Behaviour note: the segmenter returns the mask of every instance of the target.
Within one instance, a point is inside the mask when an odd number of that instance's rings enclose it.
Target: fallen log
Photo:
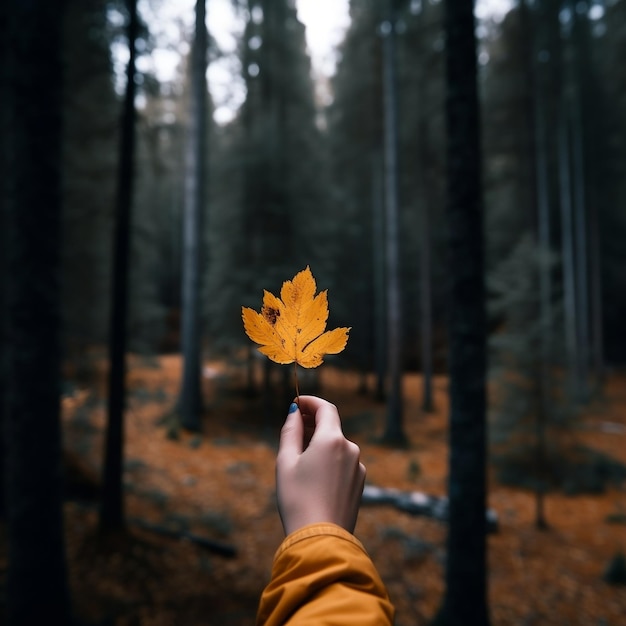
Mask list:
[[[366,485],[363,492],[362,503],[367,504],[391,505],[400,510],[414,516],[425,516],[444,523],[448,521],[449,502],[447,496],[436,496],[414,491],[404,491],[392,488],[377,487],[373,485]],[[490,508],[486,512],[487,530],[490,534],[498,531],[498,520],[497,513]]]
[[[206,550],[226,558],[232,558],[236,556],[237,552],[235,547],[231,545],[203,537],[186,531],[174,530],[165,526],[151,523],[145,521],[137,518],[131,518],[128,523],[147,531],[174,539],[183,540],[188,541]]]

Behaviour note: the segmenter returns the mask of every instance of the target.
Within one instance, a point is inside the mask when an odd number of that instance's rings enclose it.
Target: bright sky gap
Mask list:
[[[209,31],[222,52],[222,56],[210,63],[207,76],[215,107],[214,117],[217,123],[224,124],[232,120],[245,98],[245,85],[241,75],[241,68],[237,53],[237,46],[244,29],[244,16],[235,12],[231,0],[210,0],[207,4],[207,23]],[[138,69],[143,72],[153,72],[161,83],[176,82],[182,56],[189,50],[188,37],[192,31],[195,0],[164,0],[157,4],[144,0],[140,0],[139,7],[141,14],[148,23],[156,44],[151,55],[141,56],[138,61]],[[320,88],[321,97],[326,99],[328,94],[324,89],[330,76],[334,73],[336,62],[336,48],[341,43],[349,22],[349,0],[296,0],[298,18],[305,25],[307,46],[311,58],[313,75]],[[511,0],[479,0],[476,10],[477,17],[484,18],[490,15],[503,15],[511,7]],[[124,76],[128,53],[125,42],[113,45],[113,55],[116,73],[122,83],[117,87],[123,89]],[[111,20],[117,22],[122,16],[111,14]]]

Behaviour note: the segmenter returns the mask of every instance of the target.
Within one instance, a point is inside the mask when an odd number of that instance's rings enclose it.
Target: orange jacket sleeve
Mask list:
[[[362,544],[350,533],[334,524],[314,524],[298,530],[287,537],[278,549],[274,560],[271,580],[262,595],[257,616],[257,626],[357,626],[384,626],[393,624],[394,610],[378,573]]]

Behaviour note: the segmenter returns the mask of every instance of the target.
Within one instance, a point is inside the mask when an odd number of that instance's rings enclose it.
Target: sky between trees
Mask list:
[[[215,40],[221,51],[219,58],[212,59],[207,74],[208,83],[215,105],[214,118],[218,124],[231,122],[245,98],[245,86],[240,74],[240,65],[237,53],[238,40],[243,31],[245,20],[234,10],[232,0],[210,0],[207,9],[207,22],[210,34]],[[194,0],[144,0],[139,3],[140,12],[148,23],[155,39],[155,46],[151,53],[138,58],[138,66],[141,71],[153,71],[161,83],[175,81],[182,56],[188,53],[188,36],[193,22]],[[331,96],[328,90],[328,79],[334,74],[336,63],[336,47],[342,40],[349,23],[349,0],[296,0],[298,18],[306,27],[307,44],[318,88],[318,97],[327,103]],[[479,19],[496,16],[503,17],[513,3],[509,0],[478,0],[476,4],[476,14]],[[113,47],[113,55],[119,80],[119,91],[123,89],[124,73],[128,57],[126,42],[121,41]],[[123,23],[121,16],[111,13],[110,20]],[[423,0],[411,0],[417,10]]]

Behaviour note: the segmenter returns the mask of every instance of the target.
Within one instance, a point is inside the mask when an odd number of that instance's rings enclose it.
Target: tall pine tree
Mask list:
[[[183,227],[182,308],[181,334],[183,359],[183,372],[179,402],[180,420],[183,427],[198,432],[201,428],[202,399],[201,384],[201,368],[202,336],[200,323],[201,269],[203,215],[205,210],[205,183],[207,155],[207,87],[206,78],[208,35],[206,25],[206,0],[197,0],[195,12],[195,31],[192,49],[190,87],[190,111],[186,154],[185,193]]]
[[[109,340],[110,365],[108,417],[103,472],[103,487],[100,523],[102,531],[111,531],[122,527],[124,521],[123,492],[124,414],[125,410],[128,292],[131,216],[133,192],[135,144],[136,42],[139,24],[136,0],[129,0],[127,5],[129,14],[128,35],[129,59],[127,69],[127,80],[123,111],[119,162],[113,261],[113,292]]]
[[[449,449],[449,518],[446,561],[446,591],[436,623],[448,626],[474,625],[485,626],[490,622],[487,606],[486,477],[486,323],[484,278],[483,219],[480,130],[474,9],[473,0],[446,0],[445,11],[447,99],[446,104],[447,136],[447,207],[449,254],[449,366],[450,388]]]
[[[6,88],[3,95],[6,114],[3,141],[10,156],[5,163],[3,196],[9,278],[5,295],[8,311],[8,373],[4,422],[6,440],[11,442],[6,451],[6,462],[8,559],[6,608],[8,626],[20,626],[48,622],[65,625],[71,621],[65,557],[61,502],[60,369],[60,303],[61,147],[62,25],[63,7],[61,2],[47,1],[22,2],[12,0],[2,5],[5,18],[1,57]]]

